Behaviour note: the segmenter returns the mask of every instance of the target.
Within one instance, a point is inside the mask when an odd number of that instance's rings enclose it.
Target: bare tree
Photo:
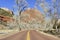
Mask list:
[[[51,21],[50,23],[48,24],[50,25],[51,22],[51,25],[53,22],[53,24],[52,28],[58,20],[58,11],[59,7],[58,7],[60,4],[58,1],[60,0],[49,0],[51,1],[50,5],[47,1],[46,3],[46,0],[36,0],[35,8],[36,6],[36,9],[38,5],[39,6],[40,4],[40,6],[43,10],[45,17],[47,16],[50,17]],[[48,13],[48,14],[47,15],[47,13]]]
[[[25,10],[28,6],[28,4],[26,0],[16,0],[16,7],[18,15],[17,16],[16,21],[17,25],[19,28],[20,31],[21,29],[21,25],[20,27],[21,20],[20,22],[21,17],[19,16],[21,16],[21,12]]]
[[[28,6],[28,4],[26,0],[16,0],[17,10],[19,13],[20,16],[21,12],[25,10]]]

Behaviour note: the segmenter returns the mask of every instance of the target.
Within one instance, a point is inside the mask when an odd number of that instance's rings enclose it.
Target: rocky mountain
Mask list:
[[[6,26],[6,23],[11,21],[13,16],[13,12],[6,8],[0,8],[0,24],[4,24],[3,25],[5,24]]]
[[[28,9],[24,11],[23,11],[20,16],[21,16],[21,21],[26,22],[35,21],[38,22],[36,21],[42,22],[44,18],[42,14],[39,10],[35,9]]]

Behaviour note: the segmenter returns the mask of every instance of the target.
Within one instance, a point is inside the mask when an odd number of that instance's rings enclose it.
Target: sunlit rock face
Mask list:
[[[12,20],[13,12],[11,11],[7,8],[0,8],[0,20],[6,22],[11,21]]]
[[[39,10],[35,9],[28,9],[24,11],[23,11],[20,16],[21,16],[21,21],[22,21],[26,23],[27,21],[27,23],[32,21],[37,22],[42,22],[44,18],[42,14]]]
[[[14,21],[13,16],[13,12],[7,8],[0,8],[0,29],[7,29],[7,27],[6,27],[8,23],[11,23]],[[11,24],[9,24],[9,25],[10,25]],[[9,26],[8,25],[8,27],[9,27]]]

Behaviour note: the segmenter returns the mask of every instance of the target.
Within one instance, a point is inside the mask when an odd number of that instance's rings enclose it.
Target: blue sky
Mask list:
[[[7,9],[13,10],[13,6],[15,6],[16,5],[15,0],[0,0],[0,7],[9,8]],[[27,7],[33,8],[34,8],[34,7],[36,0],[25,0],[27,1],[29,6]],[[41,12],[42,11],[44,10],[42,8],[38,6],[38,8]],[[51,4],[51,1],[49,0],[47,0],[45,1]]]
[[[10,8],[8,9],[12,10],[13,6],[16,4],[15,1],[16,0],[0,0],[0,7]],[[27,0],[27,1],[29,5],[29,7],[33,7],[35,2],[35,0]]]
[[[0,7],[9,8],[7,9],[13,10],[13,6],[15,6],[16,5],[15,0],[0,0]],[[33,8],[36,0],[25,0],[28,2],[29,6],[29,7]]]
[[[0,7],[4,7],[9,9],[12,10],[13,6],[14,4],[15,6],[15,4],[14,0],[0,0]]]
[[[0,0],[0,7],[4,7],[8,8],[12,10],[12,9],[15,4],[15,0]],[[28,2],[29,6],[30,7],[34,7],[34,5],[36,1],[37,0],[25,0]],[[47,2],[51,2],[49,1],[47,0]]]

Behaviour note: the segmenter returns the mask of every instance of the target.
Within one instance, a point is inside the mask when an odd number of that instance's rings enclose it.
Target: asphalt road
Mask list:
[[[36,31],[32,31],[31,30],[30,35],[31,40],[60,40],[60,39],[53,37],[45,35]]]
[[[13,35],[5,38],[0,39],[1,40],[60,40],[60,39],[53,37],[45,35],[34,30],[32,31],[33,30],[29,31],[23,31]]]

